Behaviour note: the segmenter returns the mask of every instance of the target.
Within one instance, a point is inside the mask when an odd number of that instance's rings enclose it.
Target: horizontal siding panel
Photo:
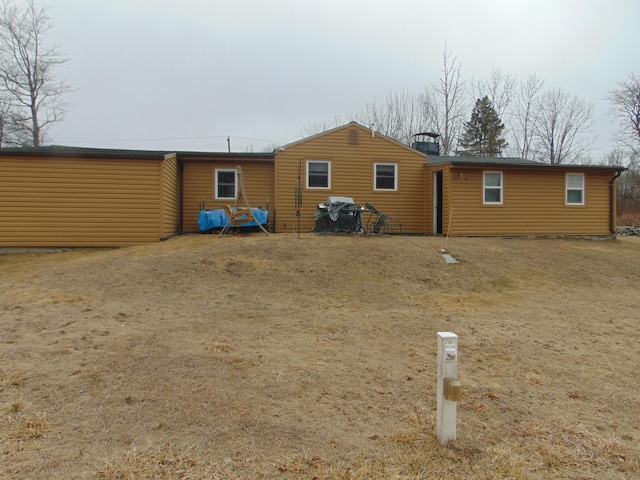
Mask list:
[[[143,185],[151,183],[157,183],[157,178],[149,178],[149,171],[145,173],[141,172],[134,175],[122,173],[108,175],[102,174],[90,175],[90,172],[84,172],[74,176],[72,172],[57,175],[46,172],[40,173],[38,172],[28,171],[18,175],[6,175],[4,171],[0,182],[9,187],[15,182],[26,185],[42,185],[53,184],[62,186],[77,184],[80,179],[91,183],[89,184],[100,184],[104,182],[111,184],[116,181],[124,183],[128,185]]]
[[[35,200],[48,203],[54,200],[60,202],[69,201],[77,204],[78,200],[109,206],[105,201],[128,204],[133,200],[158,200],[160,197],[157,190],[140,190],[134,191],[102,190],[98,189],[86,190],[83,188],[77,191],[69,188],[65,190],[40,192],[30,190],[19,192],[12,190],[3,190],[1,193],[9,198],[4,203],[25,203],[25,201]]]
[[[112,160],[72,158],[19,158],[1,157],[0,165],[0,246],[115,246],[132,245],[157,241],[161,230],[159,212],[161,196],[160,173],[160,161],[129,159]]]
[[[25,174],[29,174],[32,179],[41,178],[45,179],[50,178],[64,178],[70,175],[76,178],[125,178],[138,179],[145,178],[150,170],[158,171],[157,163],[146,162],[147,164],[143,165],[127,167],[125,161],[116,161],[93,165],[89,165],[90,162],[99,162],[96,160],[86,160],[84,163],[77,160],[70,160],[71,164],[66,164],[56,161],[49,163],[37,162],[33,165],[22,168],[15,168],[5,167],[3,170],[3,178],[10,178],[15,177],[21,179],[25,179]],[[3,157],[3,163],[6,163],[6,157]]]
[[[131,234],[131,230],[127,225],[123,225],[118,228],[103,231],[100,225],[93,227],[87,224],[86,226],[73,224],[66,227],[58,225],[55,232],[45,233],[42,225],[26,227],[19,233],[11,235],[7,233],[6,238],[21,239],[24,234],[30,234],[38,237],[63,239],[72,238],[73,244],[63,244],[54,246],[69,246],[76,245],[77,240],[86,239],[96,236],[97,231],[100,231],[100,241],[106,238],[117,238],[123,235],[130,235],[133,237],[147,238],[152,238],[157,242],[157,230],[156,226],[150,225],[145,228],[139,228],[139,225],[131,225],[129,227],[135,227],[135,232]],[[84,244],[83,246],[93,246]]]
[[[68,235],[60,236],[39,236],[31,239],[26,243],[23,236],[18,236],[14,238],[8,237],[6,241],[8,246],[15,247],[33,247],[37,248],[52,247],[69,248],[92,247],[123,247],[139,245],[150,243],[158,241],[157,233],[155,230],[152,234],[147,235],[133,234],[130,232],[111,234],[106,234],[97,236],[93,233],[85,236],[74,236],[72,240]]]
[[[49,212],[43,211],[22,212],[16,211],[3,213],[3,224],[8,226],[12,224],[16,225],[22,223],[26,226],[34,222],[41,224],[49,223],[53,224],[67,221],[72,224],[76,224],[83,225],[88,223],[97,224],[103,224],[107,221],[117,226],[126,224],[139,223],[142,228],[145,224],[144,217],[153,216],[157,211],[157,207],[152,209],[137,211],[139,212],[124,211],[120,213],[102,213],[95,211],[80,212],[76,210],[56,211]]]

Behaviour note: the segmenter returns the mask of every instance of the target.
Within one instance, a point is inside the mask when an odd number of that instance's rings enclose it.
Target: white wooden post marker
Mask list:
[[[457,376],[458,352],[458,336],[450,332],[438,332],[437,337],[438,341],[437,360],[437,414],[436,423],[437,437],[441,444],[445,444],[456,439],[457,402],[461,400],[461,388]]]

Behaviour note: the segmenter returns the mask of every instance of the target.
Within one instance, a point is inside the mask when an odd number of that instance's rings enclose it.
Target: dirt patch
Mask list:
[[[639,351],[640,238],[630,237],[615,241],[451,238],[326,235],[183,236],[155,245],[118,249],[0,255],[0,443],[0,478],[455,478],[631,478],[640,476],[640,400],[637,394]],[[452,331],[460,335],[460,376],[464,391],[458,414],[458,441],[444,448],[435,441],[435,354],[437,331]],[[459,264],[447,264],[439,253],[444,243]]]

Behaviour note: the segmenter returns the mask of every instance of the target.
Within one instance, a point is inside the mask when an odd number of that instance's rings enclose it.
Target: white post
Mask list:
[[[436,424],[437,436],[441,444],[445,444],[456,439],[457,400],[459,400],[460,392],[460,388],[457,382],[458,344],[458,336],[450,332],[437,332],[438,339],[437,362],[438,367],[437,384],[437,413]],[[449,400],[445,395],[445,378],[447,384],[455,380],[457,390],[453,394],[449,393]],[[452,393],[452,388],[448,391]]]

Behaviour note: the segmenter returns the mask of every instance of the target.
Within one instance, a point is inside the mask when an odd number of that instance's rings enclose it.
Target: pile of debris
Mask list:
[[[354,202],[353,198],[347,197],[330,196],[325,203],[317,205],[315,220],[315,226],[312,231],[316,233],[336,233],[341,232],[361,234],[366,232],[363,223],[363,216],[364,208]]]
[[[636,226],[618,226],[617,229],[617,233],[618,235],[629,236],[640,235],[640,227]]]
[[[379,211],[370,203],[366,203],[366,208],[354,202],[353,197],[330,196],[325,203],[316,205],[315,226],[312,231],[316,233],[337,233],[341,232],[361,234],[367,233],[384,234],[402,233],[403,223],[398,219],[385,214]],[[364,214],[367,216],[365,224]]]

